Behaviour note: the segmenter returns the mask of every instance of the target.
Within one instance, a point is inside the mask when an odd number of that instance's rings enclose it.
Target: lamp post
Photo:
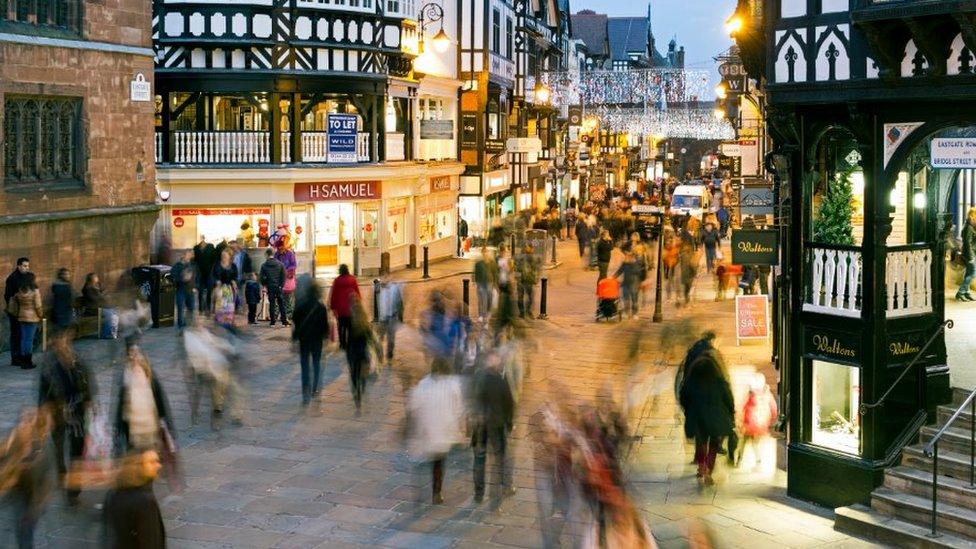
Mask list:
[[[420,34],[420,39],[418,45],[418,53],[423,55],[425,42],[425,29],[427,25],[437,22],[441,22],[440,29],[432,39],[435,51],[439,53],[443,53],[447,51],[451,41],[445,31],[443,26],[444,12],[442,6],[433,2],[429,2],[421,7],[419,11],[418,21]]]
[[[656,265],[655,309],[652,318],[652,323],[660,323],[663,321],[662,302],[662,263],[664,228],[664,211],[662,206],[661,209],[655,214],[658,218],[658,249]]]

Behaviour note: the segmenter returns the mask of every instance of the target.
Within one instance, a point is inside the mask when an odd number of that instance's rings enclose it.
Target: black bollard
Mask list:
[[[541,280],[540,305],[540,313],[537,318],[540,319],[547,319],[547,298],[548,280],[545,276]]]
[[[513,255],[513,258],[515,254],[515,250],[516,238],[514,233],[513,233],[510,238],[510,251]]]
[[[552,245],[551,262],[555,265],[557,261],[556,256],[556,252],[557,238],[553,236],[552,241]]]
[[[429,250],[428,246],[423,246],[423,274],[422,278],[426,279],[430,278],[429,271]]]
[[[373,321],[378,323],[379,319],[379,308],[380,286],[380,281],[378,278],[373,280]]]
[[[462,280],[462,290],[463,310],[465,317],[470,317],[470,293],[469,295],[470,287],[470,280],[466,278]]]

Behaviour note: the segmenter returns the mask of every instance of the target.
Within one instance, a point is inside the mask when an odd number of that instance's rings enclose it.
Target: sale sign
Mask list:
[[[769,335],[769,314],[768,297],[764,295],[737,295],[735,302],[736,339],[738,344],[742,339],[767,339]]]

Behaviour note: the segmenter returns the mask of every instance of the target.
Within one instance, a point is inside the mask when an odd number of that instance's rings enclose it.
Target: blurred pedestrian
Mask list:
[[[638,263],[633,248],[625,254],[624,260],[613,276],[622,280],[624,310],[629,312],[631,318],[637,318],[639,307],[641,276],[641,265]]]
[[[117,382],[118,390],[115,409],[114,432],[115,447],[113,455],[122,456],[132,451],[159,450],[176,450],[163,448],[168,442],[165,438],[175,438],[175,430],[164,390],[146,358],[137,345],[129,345],[127,351],[127,359]]]
[[[511,474],[507,451],[508,437],[514,425],[515,403],[510,386],[502,374],[500,360],[496,357],[490,357],[485,367],[476,373],[472,381],[472,401],[471,412],[472,434],[472,446],[474,454],[473,473],[475,491],[474,498],[475,502],[481,503],[485,495],[487,455],[490,447],[497,472],[497,483],[503,496],[513,495],[514,490],[511,484]]]
[[[28,271],[20,278],[21,282],[19,290],[14,294],[8,304],[7,312],[15,315],[20,328],[19,351],[21,369],[31,369],[35,367],[32,358],[35,337],[38,328],[44,317],[40,292],[37,286],[34,273]]]
[[[74,307],[73,301],[74,297],[71,285],[71,271],[67,268],[60,268],[51,289],[52,295],[52,301],[51,318],[53,326],[59,331],[67,329],[72,326],[75,320]]]
[[[247,308],[247,314],[248,324],[252,325],[256,324],[256,320],[257,308],[261,301],[261,286],[257,279],[257,275],[252,272],[247,275],[247,279],[244,285],[244,291]]]
[[[478,319],[482,322],[489,318],[493,307],[493,296],[498,280],[498,265],[488,248],[484,245],[481,250],[481,257],[476,263],[474,267],[474,278],[477,290],[478,302]]]
[[[329,337],[330,329],[327,310],[322,301],[323,291],[317,281],[311,280],[301,291],[297,300],[293,319],[294,323],[292,339],[298,342],[301,373],[302,405],[307,406],[311,400],[319,395],[321,372],[321,360],[324,341]]]
[[[105,546],[111,549],[164,549],[166,545],[166,537],[164,524],[161,513],[153,488],[153,482],[158,475],[161,467],[159,454],[152,449],[127,456],[123,461],[116,478],[116,486],[107,494],[104,506],[105,532]]]
[[[446,458],[453,445],[462,443],[464,439],[464,403],[461,379],[452,373],[451,365],[444,357],[436,357],[431,364],[431,373],[424,377],[410,392],[407,403],[407,436],[409,453],[415,458],[429,464],[432,472],[432,503],[437,504],[443,503],[442,491]]]
[[[21,354],[21,327],[18,318],[18,314],[11,309],[15,297],[30,271],[30,260],[26,257],[21,257],[17,259],[15,270],[6,278],[4,291],[5,311],[8,319],[9,331],[9,341],[12,366],[24,366],[24,358]]]
[[[705,224],[702,236],[702,240],[704,247],[706,259],[706,272],[712,274],[715,262],[722,259],[721,242],[721,236],[719,231],[713,223],[709,222]]]
[[[614,245],[609,231],[603,229],[600,234],[600,239],[596,246],[597,252],[597,262],[599,270],[599,276],[598,280],[602,280],[607,277],[610,262]]]
[[[266,252],[266,260],[260,270],[260,281],[266,292],[269,301],[270,313],[270,325],[274,326],[279,317],[283,326],[289,325],[284,300],[283,289],[286,274],[284,265],[274,257],[274,251],[269,248]]]
[[[198,421],[198,410],[202,392],[206,389],[211,395],[211,427],[218,431],[222,425],[224,407],[230,383],[230,355],[235,351],[225,338],[219,337],[204,324],[203,320],[198,318],[183,333],[183,349],[188,368],[187,373],[191,423],[195,425]]]
[[[63,487],[65,476],[71,463],[82,458],[84,453],[89,414],[93,414],[97,401],[97,394],[95,378],[90,368],[78,358],[72,347],[73,332],[69,329],[57,334],[52,341],[52,348],[40,373],[38,399],[38,406],[49,410],[51,414],[52,437],[59,480]],[[80,491],[76,489],[66,489],[67,503],[72,506],[77,504]],[[64,456],[67,449],[67,464]]]
[[[379,286],[379,295],[377,296],[378,316],[376,320],[378,341],[381,345],[385,343],[385,362],[391,365],[394,355],[397,332],[403,321],[404,309],[403,293],[401,284],[384,279]]]
[[[357,279],[351,274],[347,265],[341,264],[338,270],[339,274],[333,282],[329,297],[329,306],[337,320],[337,331],[340,348],[344,350],[348,348],[352,317],[352,302],[362,300]]]
[[[365,390],[366,379],[369,374],[370,350],[378,345],[370,324],[366,311],[357,293],[350,296],[349,312],[350,312],[347,334],[346,354],[352,393],[356,410],[356,417],[361,416],[362,401]],[[377,349],[377,355],[381,354]]]
[[[577,239],[579,253],[579,257],[583,258],[586,251],[590,243],[590,231],[587,225],[585,216],[580,215],[575,222],[575,235]]]
[[[538,281],[539,274],[541,267],[539,257],[534,253],[534,249],[531,245],[526,244],[523,249],[516,262],[518,275],[518,303],[519,313],[522,318],[534,318],[533,310],[534,302],[534,288]]]
[[[722,356],[714,346],[714,333],[708,332],[689,349],[681,375],[679,400],[685,414],[684,428],[686,437],[695,440],[695,461],[698,467],[697,477],[706,486],[714,485],[713,474],[717,454],[725,439],[733,434],[735,413],[733,396]]]
[[[237,268],[233,262],[232,251],[226,247],[220,254],[219,262],[214,267],[212,276],[213,280],[213,311],[215,323],[230,329],[234,329],[235,319],[236,303],[238,288],[237,284],[238,274]]]
[[[16,425],[4,443],[0,460],[0,495],[5,495],[14,507],[14,529],[18,549],[34,549],[34,531],[47,502],[51,487],[50,472],[53,455],[48,440],[51,430],[50,410],[42,407],[25,409]]]
[[[192,319],[196,299],[194,294],[197,275],[195,266],[192,261],[193,255],[191,250],[185,250],[179,260],[171,269],[171,274],[175,288],[175,302],[177,317],[177,329],[182,329],[189,324]]]
[[[736,465],[741,463],[746,445],[752,449],[756,467],[761,466],[762,456],[760,445],[761,441],[769,436],[770,428],[778,419],[778,407],[775,398],[772,394],[764,376],[761,372],[756,372],[751,383],[748,395],[742,411],[742,441],[738,446],[738,454],[735,460]]]
[[[212,243],[206,241],[205,235],[200,235],[200,241],[193,247],[193,262],[196,267],[196,276],[197,274],[196,286],[198,293],[198,303],[197,310],[202,314],[208,314],[211,310],[212,291],[213,285],[212,272],[218,258],[216,249]]]

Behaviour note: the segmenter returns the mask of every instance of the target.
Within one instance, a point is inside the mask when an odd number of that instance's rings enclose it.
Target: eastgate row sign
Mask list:
[[[357,200],[370,200],[382,198],[382,187],[380,181],[339,181],[334,182],[296,183],[294,187],[294,202],[352,201]]]

